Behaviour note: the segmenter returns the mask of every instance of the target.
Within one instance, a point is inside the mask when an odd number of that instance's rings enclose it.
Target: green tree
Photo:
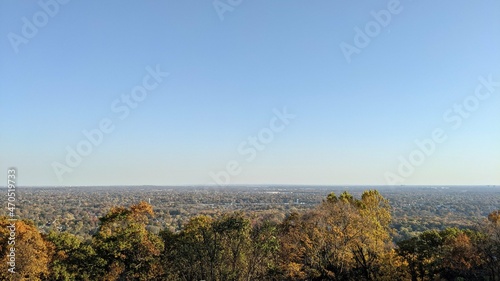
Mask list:
[[[279,248],[278,228],[276,224],[268,221],[264,221],[253,225],[250,235],[250,248],[247,261],[247,275],[245,280],[249,281],[254,280],[266,280],[276,273],[277,255]]]
[[[214,241],[214,248],[220,251],[220,260],[217,264],[216,272],[218,276],[214,280],[242,280],[246,273],[246,269],[247,256],[250,244],[250,221],[244,217],[242,213],[233,213],[231,214],[227,214],[218,220],[215,221],[213,225]]]
[[[207,216],[201,215],[190,219],[181,232],[174,233],[167,229],[163,230],[161,234],[165,247],[162,256],[163,263],[168,280],[212,280],[215,273],[214,271],[217,261],[218,251],[213,242],[214,236],[212,227],[213,219]]]
[[[442,244],[443,240],[439,233],[435,230],[424,232],[417,237],[415,237],[402,241],[398,243],[398,254],[406,260],[408,264],[410,273],[413,281],[420,280],[433,280],[438,270],[438,259],[439,255],[438,251]]]
[[[83,241],[75,235],[65,232],[50,232],[46,238],[52,245],[54,252],[50,266],[51,275],[49,279],[52,280],[62,281],[77,280],[92,280],[91,273],[95,270],[97,265],[93,262],[97,257],[95,251],[89,243]]]
[[[92,245],[97,254],[96,263],[100,266],[100,270],[96,270],[94,277],[104,280],[152,280],[159,279],[163,273],[158,259],[163,248],[163,244],[160,238],[156,235],[147,231],[146,227],[150,217],[154,215],[151,205],[145,202],[141,202],[128,208],[120,207],[113,207],[104,217],[100,218],[100,225],[98,231],[92,238]]]
[[[484,244],[484,234],[470,230],[462,230],[455,228],[448,228],[439,232],[435,230],[426,231],[415,237],[399,242],[397,250],[400,256],[406,260],[412,280],[433,280],[437,279],[452,280],[466,279],[467,280],[476,280],[481,277],[486,276],[483,269],[484,265],[480,244]]]
[[[252,226],[251,221],[240,212],[224,214],[216,219],[203,215],[192,218],[179,233],[174,233],[166,229],[161,233],[165,246],[162,257],[166,274],[168,280],[205,280],[209,281],[224,280],[267,280],[270,271],[274,269],[278,244],[277,231],[276,226],[268,222],[256,223]]]

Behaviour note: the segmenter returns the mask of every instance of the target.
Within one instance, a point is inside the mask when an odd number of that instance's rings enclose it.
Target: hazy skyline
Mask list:
[[[149,185],[216,184],[214,177],[232,184],[263,184],[388,185],[387,174],[404,180],[403,184],[469,184],[500,185],[500,2],[496,1],[319,1],[312,4],[304,1],[270,2],[260,1],[220,2],[178,1],[40,1],[4,1],[0,3],[1,102],[0,137],[2,178],[6,179],[7,167],[17,167],[20,185]],[[68,156],[79,149],[89,155]]]

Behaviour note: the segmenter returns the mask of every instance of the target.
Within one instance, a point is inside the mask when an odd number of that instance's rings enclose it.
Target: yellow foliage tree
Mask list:
[[[49,275],[49,264],[52,253],[50,244],[45,241],[35,226],[30,222],[21,220],[11,221],[6,217],[0,217],[0,280],[14,280],[18,281],[31,280],[37,281]],[[8,270],[11,266],[15,266],[14,273]],[[11,261],[15,263],[10,264]]]

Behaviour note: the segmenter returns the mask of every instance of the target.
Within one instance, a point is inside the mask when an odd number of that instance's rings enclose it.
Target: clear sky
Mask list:
[[[19,185],[149,185],[214,184],[218,181],[234,184],[477,184],[500,185],[500,1],[295,1],[232,0],[218,2],[189,0],[169,1],[68,1],[62,4],[54,0],[28,1],[0,1],[0,158],[1,178],[6,179],[8,167],[17,167]],[[83,130],[102,132],[94,134],[94,144],[84,135]],[[276,117],[276,111],[295,117],[283,120]],[[417,146],[416,139],[427,145]],[[138,100],[129,100],[133,93]]]

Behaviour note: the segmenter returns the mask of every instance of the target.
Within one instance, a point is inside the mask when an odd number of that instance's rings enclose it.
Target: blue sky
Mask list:
[[[211,173],[230,184],[479,184],[500,185],[500,87],[496,86],[487,98],[473,100],[476,88],[489,93],[478,77],[500,82],[500,1],[315,1],[244,1],[223,13],[222,21],[211,1],[70,1],[64,5],[53,1],[0,1],[0,113],[0,168],[6,172],[8,167],[17,167],[20,185],[142,185],[217,184]],[[112,108],[113,102],[140,86],[148,74],[147,67],[169,73],[123,120]],[[250,136],[256,136],[268,127],[276,111],[285,109],[295,117],[279,132],[250,160],[237,149]],[[76,150],[78,143],[87,140],[82,131],[97,129],[101,120],[110,119],[115,130],[104,134],[101,142],[74,167],[68,166],[66,146]],[[348,61],[340,46],[342,42],[355,46],[356,27],[363,30],[375,20],[371,12],[387,11],[392,16],[386,26],[377,23],[380,31]],[[434,129],[441,129],[447,138],[426,155],[413,141],[431,138]],[[447,122],[442,116],[455,105],[471,102],[462,123],[457,125],[458,112],[449,113]],[[40,27],[27,38],[24,18],[34,26],[37,20]],[[232,161],[238,164],[238,173],[231,175],[225,166]],[[425,158],[413,166],[409,158],[419,154]],[[397,5],[399,13],[389,12],[390,5]],[[412,167],[402,166],[406,158]],[[42,8],[48,4],[51,15]]]

